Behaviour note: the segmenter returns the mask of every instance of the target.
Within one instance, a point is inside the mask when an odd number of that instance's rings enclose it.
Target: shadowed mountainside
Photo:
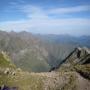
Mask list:
[[[84,46],[84,45],[89,47],[90,44],[89,40],[89,36],[85,37],[87,36],[78,37],[74,37],[67,35],[38,35],[32,34],[28,32],[25,32],[25,31],[17,33],[12,31],[13,32],[8,32],[0,31],[0,51],[3,51],[7,53],[10,57],[13,63],[18,67],[22,68],[24,70],[36,72],[40,72],[44,71],[42,72],[50,71],[50,69],[55,67],[59,66],[59,62],[60,63],[67,57],[69,53],[71,53],[72,49],[73,51],[75,47],[80,46]]]
[[[73,49],[74,47],[75,49],[76,45],[66,44],[60,43],[60,44],[49,42],[47,39],[47,41],[39,37],[36,36],[38,35],[34,35],[28,32],[22,32],[18,33],[14,32],[8,32],[0,31],[0,51],[4,51],[7,52],[7,53],[16,66],[22,68],[24,70],[37,72],[41,72],[44,71],[42,72],[48,71],[53,67],[57,66],[59,62],[60,63]]]

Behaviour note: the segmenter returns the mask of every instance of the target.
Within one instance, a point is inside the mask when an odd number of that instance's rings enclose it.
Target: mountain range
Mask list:
[[[22,69],[26,71],[32,72],[45,72],[49,71],[53,68],[58,66],[68,55],[70,53],[74,50],[74,48],[78,47],[79,45],[80,47],[87,46],[89,49],[90,45],[90,36],[84,36],[78,37],[67,35],[55,35],[49,34],[47,35],[33,34],[29,32],[24,31],[22,32],[17,32],[19,33],[12,31],[13,32],[8,32],[0,31],[0,51],[2,51],[6,52],[9,57],[10,57],[12,61],[16,66],[21,68]]]

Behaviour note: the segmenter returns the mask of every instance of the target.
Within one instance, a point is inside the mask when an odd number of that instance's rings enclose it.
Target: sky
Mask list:
[[[22,31],[26,31],[34,33],[49,34],[68,34],[77,36],[84,35],[90,35],[90,0],[0,0],[0,30],[9,31],[14,31],[18,32]]]

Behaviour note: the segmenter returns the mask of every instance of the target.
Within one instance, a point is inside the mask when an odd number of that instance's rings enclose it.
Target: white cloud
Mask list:
[[[90,12],[90,6],[88,5],[84,5],[69,7],[65,7],[61,8],[63,7],[51,9],[47,8],[49,9],[44,9],[43,7],[30,5],[31,4],[21,4],[21,5],[15,2],[11,2],[11,7],[16,8],[17,11],[18,9],[18,11],[23,13],[25,15],[30,19],[36,19],[34,20],[39,19],[45,19],[52,18],[48,15],[51,14],[62,15],[60,14],[68,16],[67,15],[67,14],[76,13],[86,11]],[[22,2],[24,1],[22,0],[21,0]]]
[[[69,13],[76,13],[86,11],[90,11],[90,6],[89,5],[85,5],[70,7],[59,8],[51,9],[44,9],[41,7],[29,5],[20,5],[18,8],[20,11],[26,14],[28,18],[35,19],[44,19],[51,18],[47,15],[52,14],[58,14],[56,15],[62,14],[67,15]]]
[[[61,8],[51,9],[48,11],[48,13],[53,14],[62,14],[73,13],[86,11],[90,11],[90,6],[86,5],[84,5],[80,6],[68,7]]]
[[[32,31],[33,30],[37,31],[38,30],[45,30],[46,27],[47,30],[52,29],[56,29],[54,28],[61,30],[59,29],[65,30],[69,30],[71,27],[72,31],[73,29],[77,29],[78,28],[83,29],[83,27],[89,27],[90,20],[88,19],[77,19],[79,18],[75,19],[74,18],[72,19],[57,19],[53,20],[49,19],[45,20],[47,19],[39,20],[26,20],[12,21],[4,22],[0,24],[0,29],[9,30],[20,30],[18,31],[24,30],[28,30],[26,31],[31,30]]]
[[[19,10],[25,14],[26,14],[27,17],[31,19],[47,19],[48,17],[48,16],[41,7],[38,7],[30,5],[21,5],[23,6],[19,6]]]
[[[15,6],[21,4],[25,4],[25,0],[19,0],[17,1],[12,1],[8,3],[12,6]]]
[[[88,35],[89,33],[87,33],[88,31],[90,32],[90,24],[89,26],[90,22],[90,19],[76,18],[60,19],[62,18],[54,19],[48,16],[49,13],[59,14],[59,13],[63,14],[76,12],[87,11],[88,7],[89,6],[80,6],[68,8],[59,8],[55,9],[43,10],[43,8],[30,5],[21,5],[17,6],[19,5],[16,6],[19,11],[25,14],[25,15],[29,18],[24,20],[10,21],[0,22],[0,28],[1,30],[5,30],[9,31],[11,30],[20,31],[25,30],[38,33],[38,32],[43,33],[53,33],[51,34],[58,33],[63,33],[61,34],[66,33],[73,34],[75,33],[72,33],[76,31],[77,33],[79,29],[80,33],[84,33],[83,34],[86,32]],[[83,29],[83,32],[82,31]]]

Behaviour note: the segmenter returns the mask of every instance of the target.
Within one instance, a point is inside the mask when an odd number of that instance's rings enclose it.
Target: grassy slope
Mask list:
[[[9,87],[16,87],[20,89],[18,90],[30,90],[31,87],[31,90],[42,90],[42,81],[40,77],[34,76],[31,75],[24,72],[17,72],[16,75],[13,76],[11,75],[6,76],[8,75],[0,75],[0,85],[4,85],[3,84],[8,86]],[[37,88],[39,89],[36,89]]]
[[[90,82],[87,80],[86,80],[80,76],[80,75],[75,72],[59,72],[43,73],[36,73],[20,72],[16,72],[16,74],[14,76],[10,75],[6,76],[8,75],[0,75],[0,86],[3,85],[3,84],[8,86],[9,87],[18,87],[18,90],[87,90],[85,89],[86,87],[87,89],[88,90],[90,90]],[[83,89],[81,88],[82,86],[83,88]],[[83,85],[82,83],[83,81]],[[84,87],[83,86],[84,84]]]
[[[1,54],[0,52],[0,68],[15,68],[15,65],[11,63],[10,59],[9,58],[6,54],[7,53],[2,52]]]
[[[11,87],[18,87],[19,90],[66,90],[68,88],[69,88],[68,90],[72,90],[72,87],[73,89],[75,85],[74,85],[75,83],[75,74],[74,77],[72,72],[71,74],[69,73],[64,74],[60,73],[56,73],[58,72],[54,73],[53,72],[51,73],[34,73],[20,72],[16,72],[17,73],[13,76],[11,75],[6,76],[8,75],[0,75],[0,86],[4,85],[3,84],[8,86]],[[66,81],[62,81],[62,79],[64,80],[65,78],[66,76]],[[74,86],[70,86],[71,85],[72,85]]]

